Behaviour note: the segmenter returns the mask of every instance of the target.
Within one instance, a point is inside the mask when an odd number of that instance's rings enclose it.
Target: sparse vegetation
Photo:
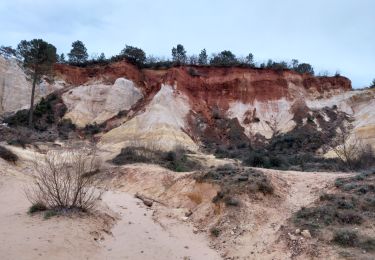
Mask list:
[[[219,185],[221,189],[213,199],[213,203],[223,202],[229,206],[238,206],[241,202],[234,196],[244,193],[251,196],[257,193],[261,193],[265,195],[273,194],[274,188],[269,179],[260,171],[252,169],[239,167],[229,164],[214,168],[196,175],[195,178],[198,182],[210,182]]]
[[[182,148],[177,148],[173,151],[165,152],[158,149],[149,149],[144,147],[132,146],[122,149],[120,154],[115,157],[112,161],[114,164],[119,165],[135,163],[151,163],[158,164],[173,171],[179,172],[183,172],[195,170],[201,168],[200,163],[192,159],[187,155],[187,151]]]
[[[358,236],[357,232],[356,232],[349,230],[340,229],[340,230],[335,231],[333,241],[338,244],[345,247],[352,247],[357,245],[358,243]]]
[[[35,178],[34,185],[25,190],[28,199],[36,210],[35,205],[43,205],[47,209],[52,211],[61,210],[73,210],[78,209],[84,211],[91,209],[101,194],[100,192],[93,187],[95,180],[95,173],[100,169],[100,162],[96,156],[94,150],[79,150],[69,149],[71,150],[52,151],[41,160],[35,160],[35,169],[36,173]]]
[[[58,212],[56,210],[52,209],[53,210],[49,210],[45,211],[44,216],[43,215],[44,219],[48,220],[46,219],[50,219],[50,218],[58,215]]]
[[[210,227],[210,234],[215,237],[219,237],[220,233],[221,233],[220,229],[216,227],[212,227],[211,229]]]
[[[37,202],[33,204],[29,209],[28,213],[31,214],[36,213],[34,212],[39,212],[47,210],[47,207],[43,204],[41,202]]]
[[[369,167],[374,166],[375,162],[375,153],[370,145],[365,145],[360,139],[355,136],[351,136],[352,131],[352,127],[343,125],[340,128],[330,144],[330,146],[340,160],[341,164],[350,170],[365,169]]]
[[[366,226],[374,224],[373,218],[375,215],[375,201],[373,197],[375,194],[375,169],[347,178],[338,178],[334,184],[338,188],[339,192],[331,194],[322,194],[314,206],[300,209],[294,216],[294,223],[300,228],[309,229],[314,236],[319,236],[325,230],[330,230],[334,233],[332,241],[342,246],[346,246],[363,248],[367,246],[374,249],[374,241],[368,238],[360,232]],[[356,230],[355,232],[350,229]]]

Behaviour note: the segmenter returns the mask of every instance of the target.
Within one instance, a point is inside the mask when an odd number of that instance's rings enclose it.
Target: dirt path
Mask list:
[[[172,223],[165,228],[154,221],[152,217],[153,211],[144,206],[142,202],[129,194],[122,192],[108,192],[103,196],[103,201],[115,212],[119,213],[121,217],[112,230],[113,238],[107,238],[103,244],[103,250],[97,259],[132,259],[136,260],[151,259],[155,260],[174,259],[189,259],[193,260],[206,259],[221,259],[215,250],[209,248],[207,241],[204,237],[193,233],[191,227],[187,225]]]

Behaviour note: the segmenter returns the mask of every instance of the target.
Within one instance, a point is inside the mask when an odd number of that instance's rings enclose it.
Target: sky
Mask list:
[[[0,0],[0,45],[16,47],[20,41],[26,39],[41,38],[55,45],[59,53],[69,53],[72,41],[81,40],[86,45],[89,55],[104,52],[107,57],[117,54],[127,45],[140,47],[148,54],[170,58],[172,46],[183,44],[189,55],[198,54],[203,47],[210,53],[217,53],[223,50],[230,50],[238,56],[244,56],[252,52],[256,61],[261,62],[271,59],[278,61],[295,59],[312,64],[316,73],[328,71],[331,75],[337,71],[351,79],[354,88],[369,86],[375,75],[375,0],[225,0],[104,0]]]

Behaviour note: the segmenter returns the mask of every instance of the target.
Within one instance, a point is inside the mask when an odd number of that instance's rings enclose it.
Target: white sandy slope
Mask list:
[[[141,91],[132,81],[123,78],[118,78],[113,85],[108,85],[97,83],[98,84],[83,85],[75,88],[63,94],[63,100],[68,108],[68,112],[64,117],[72,120],[73,123],[80,127],[84,127],[88,124],[96,123],[100,124],[114,116],[119,112],[123,110],[128,110],[139,100],[144,97]]]
[[[251,136],[256,134],[260,134],[268,138],[272,138],[273,131],[270,126],[277,126],[277,131],[282,132],[287,132],[291,130],[295,127],[295,123],[292,119],[294,114],[290,111],[292,103],[283,98],[278,100],[273,100],[266,102],[257,101],[257,100],[253,103],[244,104],[244,103],[237,101],[231,103],[227,114],[229,118],[238,118],[239,122],[244,127],[246,136]],[[260,122],[252,122],[248,124],[244,123],[246,116],[249,112],[253,116],[258,118]]]
[[[27,76],[23,70],[14,59],[6,59],[0,55],[0,115],[1,115],[7,112],[14,112],[18,110],[23,109],[29,108],[30,104],[31,90],[31,83]],[[53,91],[65,87],[65,83],[61,81],[56,81],[50,84],[43,80],[41,83],[36,86],[35,101],[38,102],[40,98],[47,95]]]
[[[182,130],[187,128],[186,121],[186,117],[190,110],[190,108],[187,97],[182,94],[169,85],[162,85],[160,91],[154,96],[152,100],[147,106],[145,110],[120,126],[103,135],[99,146],[116,154],[120,152],[121,148],[128,146],[142,146],[154,149],[167,150],[172,150],[177,146],[181,146],[194,151],[198,148],[194,141]]]
[[[371,144],[375,149],[375,89],[368,90],[360,90],[347,92],[324,99],[310,100],[306,100],[307,106],[312,109],[320,109],[327,106],[331,107],[335,105],[339,108],[338,109],[352,116],[354,120],[352,124],[354,128],[353,135],[348,139],[351,139],[355,137],[361,139],[365,143]]]

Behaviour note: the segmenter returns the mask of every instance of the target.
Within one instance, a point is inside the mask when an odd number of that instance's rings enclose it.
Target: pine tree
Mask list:
[[[68,52],[69,62],[72,63],[84,63],[87,61],[88,57],[87,49],[86,48],[82,41],[76,40],[78,41],[73,42],[72,44],[72,48],[70,52],[69,54]]]
[[[146,54],[142,49],[135,47],[127,45],[126,46],[121,52],[120,55],[121,56],[125,57],[128,61],[134,64],[139,66],[143,65],[146,60]]]
[[[34,39],[30,41],[23,40],[18,44],[17,51],[22,58],[23,65],[27,72],[32,78],[32,90],[30,103],[29,118],[29,127],[31,128],[33,125],[34,97],[35,95],[35,89],[36,85],[40,80],[43,75],[47,75],[51,73],[53,64],[56,62],[56,49],[53,45],[46,42],[41,39]]]
[[[187,60],[186,52],[183,46],[184,45],[178,44],[177,47],[173,47],[172,50],[172,56],[173,62],[177,63],[178,64],[185,64]]]
[[[208,56],[206,50],[207,49],[203,49],[203,51],[202,49],[199,55],[198,62],[201,65],[207,65],[208,63]]]

